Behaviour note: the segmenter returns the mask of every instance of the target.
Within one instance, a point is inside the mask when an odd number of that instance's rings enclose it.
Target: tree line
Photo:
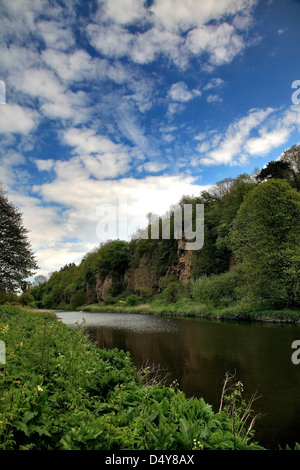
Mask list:
[[[258,302],[266,308],[300,307],[300,301],[300,159],[300,146],[295,145],[283,153],[276,161],[271,161],[261,170],[256,169],[253,175],[244,174],[217,182],[212,188],[195,197],[183,196],[178,204],[204,204],[204,244],[203,249],[192,251],[190,256],[191,272],[192,291],[198,299],[205,298],[209,284],[218,277],[218,284],[223,280],[225,288],[221,298],[230,301]],[[37,267],[27,236],[27,231],[22,227],[21,214],[8,200],[2,186],[0,196],[0,301],[7,298],[8,293],[22,287],[29,296],[26,300],[36,306],[48,308],[67,307],[75,308],[86,303],[98,302],[97,283],[109,275],[111,279],[107,300],[126,299],[133,295],[147,300],[156,293],[147,289],[136,291],[127,283],[125,273],[138,267],[142,257],[146,254],[148,267],[162,280],[158,290],[168,289],[170,293],[183,287],[174,276],[168,276],[169,268],[178,265],[178,241],[173,238],[153,240],[134,237],[131,241],[114,240],[104,243],[85,255],[79,265],[71,263],[54,272],[47,281],[41,280],[27,290],[24,282]]]

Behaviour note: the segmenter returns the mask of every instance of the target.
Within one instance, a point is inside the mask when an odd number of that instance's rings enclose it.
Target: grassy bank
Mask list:
[[[189,317],[222,320],[248,321],[288,323],[300,324],[300,309],[282,309],[278,310],[246,305],[237,305],[229,307],[221,307],[211,306],[183,298],[171,304],[166,303],[163,298],[157,297],[154,301],[147,303],[140,303],[134,306],[126,304],[126,301],[117,301],[113,303],[100,303],[80,306],[77,310],[89,312],[129,313],[152,314],[162,316],[166,316]]]
[[[203,399],[187,398],[175,383],[168,385],[151,381],[151,370],[146,368],[138,373],[134,366],[128,353],[122,351],[97,349],[86,337],[80,326],[76,329],[68,327],[59,321],[54,314],[38,311],[32,311],[10,306],[0,306],[0,339],[6,345],[6,364],[0,364],[0,381],[1,385],[0,400],[0,450],[43,450],[93,450],[144,449],[148,450],[217,449],[263,449],[253,440],[253,432],[247,433],[247,424],[242,419],[245,409],[245,404],[239,384],[234,384],[232,394],[225,396],[221,412],[217,413]]]

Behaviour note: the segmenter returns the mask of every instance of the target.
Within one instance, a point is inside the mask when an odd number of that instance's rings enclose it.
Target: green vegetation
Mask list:
[[[0,340],[6,343],[6,365],[0,365],[0,450],[119,450],[124,449],[145,450],[262,449],[253,439],[254,434],[251,423],[253,416],[248,403],[243,399],[240,383],[234,384],[228,393],[220,397],[220,410],[216,413],[203,399],[187,398],[175,383],[166,386],[160,381],[153,381],[150,377],[152,370],[148,367],[138,373],[133,365],[129,354],[122,351],[97,349],[85,336],[82,328],[69,328],[58,320],[54,314],[40,311],[31,311],[11,306],[1,306],[0,311]]]
[[[0,303],[18,302],[23,305],[41,308],[71,310],[96,308],[99,312],[105,309],[124,311],[131,309],[144,312],[209,316],[221,318],[257,319],[269,318],[272,310],[274,319],[284,321],[298,321],[300,304],[300,196],[299,192],[300,168],[300,146],[293,146],[282,154],[276,162],[270,162],[254,175],[243,174],[217,182],[212,188],[195,197],[183,196],[177,205],[172,206],[168,214],[160,218],[151,215],[158,223],[161,233],[165,220],[170,224],[170,239],[142,239],[138,233],[129,241],[115,240],[104,243],[85,255],[79,265],[70,263],[53,273],[48,280],[37,277],[33,285],[17,298],[10,289],[0,283]],[[195,218],[195,204],[204,204],[204,244],[201,249],[188,251],[184,246],[187,241],[174,238],[174,212],[186,204],[193,204],[193,228],[201,222]],[[145,229],[150,231],[150,225]]]
[[[24,228],[22,220],[22,215],[15,205],[10,202],[7,197],[3,186],[0,181],[0,292],[13,292],[21,288],[26,289],[26,284],[25,279],[31,275],[37,267],[36,261],[31,251],[31,246],[27,237],[28,230]]]

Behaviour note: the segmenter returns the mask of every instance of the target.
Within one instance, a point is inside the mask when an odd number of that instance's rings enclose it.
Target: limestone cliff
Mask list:
[[[169,266],[163,276],[159,275],[152,262],[151,261],[151,255],[148,251],[142,255],[139,261],[138,266],[134,269],[131,268],[125,271],[123,279],[124,285],[128,291],[138,294],[145,290],[150,291],[155,294],[159,293],[161,290],[161,279],[167,277],[172,276],[177,278],[182,285],[192,279],[191,268],[191,252],[185,250],[185,242],[179,239],[177,250],[177,262]],[[113,276],[110,274],[103,278],[96,274],[94,286],[87,285],[86,290],[88,298],[94,298],[98,301],[105,300],[113,284]]]

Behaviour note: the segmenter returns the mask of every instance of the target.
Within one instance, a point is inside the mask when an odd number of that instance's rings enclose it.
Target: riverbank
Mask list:
[[[1,394],[0,399],[1,424],[0,429],[0,450],[203,450],[225,450],[229,449],[264,450],[261,446],[253,441],[253,431],[247,432],[247,426],[243,419],[244,411],[242,394],[238,384],[233,384],[234,395],[227,395],[220,413],[214,413],[211,406],[201,398],[187,398],[174,382],[169,385],[151,381],[151,371],[147,368],[139,372],[135,368],[128,353],[116,349],[108,350],[96,348],[87,338],[82,328],[71,328],[59,321],[54,313],[2,305],[0,309],[0,339],[6,350],[6,361],[0,365]]]
[[[125,301],[119,301],[112,304],[102,302],[100,303],[80,306],[75,310],[96,313],[128,313],[149,314],[161,316],[169,316],[199,318],[225,321],[244,321],[282,323],[296,324],[300,326],[300,309],[295,309],[267,310],[254,308],[237,306],[224,308],[210,307],[206,305],[187,301],[180,301],[169,305],[161,302],[145,303],[132,306],[127,305]]]

